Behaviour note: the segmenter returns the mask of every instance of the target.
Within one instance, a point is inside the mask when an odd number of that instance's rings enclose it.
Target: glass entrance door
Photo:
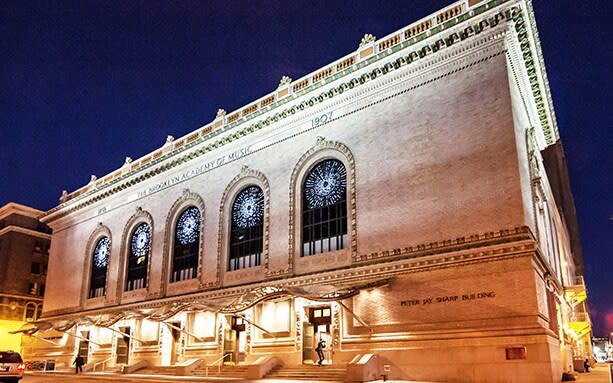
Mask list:
[[[128,359],[130,342],[130,338],[124,335],[118,334],[116,349],[116,364],[128,364]],[[130,334],[130,327],[120,327],[119,331],[125,334]]]
[[[232,329],[226,329],[224,332],[224,340],[223,355],[230,355],[224,359],[222,364],[235,364],[236,344],[236,331]]]
[[[314,345],[314,327],[311,323],[305,322],[303,324],[303,363],[310,364],[314,363],[316,357],[313,345]]]

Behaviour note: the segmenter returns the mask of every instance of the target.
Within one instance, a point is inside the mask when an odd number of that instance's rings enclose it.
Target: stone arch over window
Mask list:
[[[219,239],[218,247],[219,251],[218,281],[221,275],[221,267],[226,271],[231,271],[246,267],[250,262],[251,266],[263,266],[266,274],[268,270],[269,256],[268,252],[269,246],[269,239],[267,234],[269,230],[269,206],[270,190],[268,181],[262,172],[243,166],[240,173],[230,182],[223,194],[220,206],[220,216]],[[231,245],[233,238],[237,240],[241,230],[247,233],[261,224],[261,253],[258,261],[256,255],[251,256],[249,249],[255,249],[249,241],[242,244],[234,241],[235,246],[234,253]],[[261,211],[253,210],[258,207],[253,205],[262,201]],[[252,235],[257,236],[257,232],[245,235]],[[258,218],[261,214],[261,223],[258,222]],[[242,247],[246,251],[237,250]],[[231,265],[231,259],[235,264]]]
[[[144,289],[148,290],[149,285],[150,263],[154,229],[152,215],[138,207],[136,211],[130,218],[124,228],[122,236],[121,265],[121,276],[118,281],[118,296],[121,297],[122,292]]]
[[[339,142],[333,141],[327,141],[322,137],[318,137],[316,145],[303,154],[297,163],[292,173],[290,181],[289,210],[289,246],[288,273],[292,271],[294,257],[301,257],[304,249],[303,244],[303,215],[305,203],[304,185],[309,175],[320,165],[326,163],[336,166],[342,165],[346,174],[346,206],[347,238],[343,248],[348,248],[354,261],[357,254],[356,228],[356,200],[355,163],[353,154],[347,146]]]
[[[108,290],[108,277],[109,267],[111,260],[111,253],[112,237],[110,229],[106,226],[99,222],[96,228],[89,236],[85,249],[84,259],[86,260],[83,275],[83,289],[82,300],[95,298],[106,297]]]
[[[170,209],[166,219],[163,267],[162,288],[165,293],[168,283],[177,282],[190,279],[197,279],[201,274],[204,244],[204,221],[205,207],[203,199],[196,193],[184,188],[182,195],[174,203]],[[183,226],[184,237],[178,238],[180,226]]]

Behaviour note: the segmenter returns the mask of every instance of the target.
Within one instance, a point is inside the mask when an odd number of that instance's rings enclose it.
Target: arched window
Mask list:
[[[330,159],[318,163],[307,175],[303,184],[303,232],[302,239],[303,245],[302,256],[307,256],[345,248],[347,241],[347,180],[346,169],[340,161]]]
[[[262,189],[256,186],[249,186],[242,190],[236,197],[232,207],[230,245],[230,253],[228,270],[234,270],[261,265],[261,257],[263,246],[264,195]]]
[[[127,281],[126,286],[126,291],[136,290],[147,286],[147,275],[148,259],[150,251],[151,241],[151,227],[146,223],[142,223],[136,227],[131,237],[130,244],[130,251],[128,259]]]
[[[92,263],[90,283],[88,298],[100,297],[105,295],[106,280],[110,249],[110,238],[105,236],[98,240],[92,255]]]
[[[181,281],[196,278],[197,272],[199,250],[200,230],[201,214],[197,207],[191,206],[184,210],[177,221],[175,232],[174,250],[173,254],[172,267],[171,282]]]

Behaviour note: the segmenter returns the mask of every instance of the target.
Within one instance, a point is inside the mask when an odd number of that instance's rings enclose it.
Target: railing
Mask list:
[[[205,367],[205,376],[208,376],[209,367],[211,367],[215,366],[216,363],[218,367],[218,374],[220,374],[221,370],[221,366],[226,357],[233,355],[230,353],[226,353],[221,357],[211,363],[210,366],[208,363]]]
[[[97,362],[95,363],[92,368],[92,372],[95,372],[98,365],[102,365],[102,371],[104,371],[105,365],[108,362],[112,360],[112,357],[111,357],[99,362]]]

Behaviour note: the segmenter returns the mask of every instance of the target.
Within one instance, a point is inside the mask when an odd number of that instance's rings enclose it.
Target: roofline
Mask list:
[[[13,202],[10,202],[0,208],[0,220],[10,215],[16,214],[33,218],[38,219],[45,213],[42,211],[28,206]]]
[[[388,57],[400,51],[422,48],[425,41],[430,41],[431,47],[435,46],[434,39],[461,25],[478,23],[483,14],[504,13],[504,19],[513,22],[521,40],[526,41],[523,57],[529,73],[542,128],[549,128],[548,132],[544,132],[547,145],[556,142],[558,135],[549,88],[546,80],[540,45],[534,42],[530,43],[524,19],[528,19],[531,38],[536,32],[536,26],[531,11],[531,0],[458,0],[444,8],[379,39],[366,34],[356,50],[294,81],[284,76],[276,90],[230,113],[220,109],[212,122],[176,140],[170,135],[162,147],[134,161],[128,157],[122,166],[99,179],[95,176],[84,186],[70,193],[64,191],[60,199],[60,204],[44,213],[40,220],[47,223],[91,203],[91,196],[105,190],[102,194],[108,196],[123,188],[131,186],[160,172],[151,170],[164,161],[164,172],[190,158],[203,154],[269,124],[284,118],[289,109],[281,111],[283,107],[303,99],[298,112],[320,102],[316,94],[307,99],[314,91],[340,79],[348,80],[351,74],[366,67],[375,67]],[[185,153],[196,146],[203,146],[189,155]],[[346,83],[353,88],[354,79]],[[239,126],[246,127],[240,131],[233,129]],[[213,142],[221,134],[220,140]],[[210,144],[204,148],[204,143]]]

